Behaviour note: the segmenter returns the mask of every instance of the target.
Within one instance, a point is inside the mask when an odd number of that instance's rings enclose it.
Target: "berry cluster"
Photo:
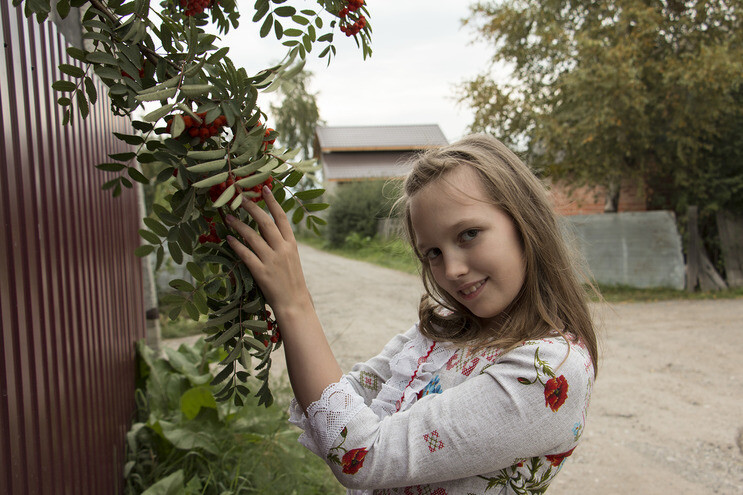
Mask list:
[[[209,195],[212,202],[216,202],[221,195],[227,188],[245,177],[238,176],[236,179],[229,177],[225,182],[212,186],[209,190]],[[273,188],[273,178],[270,177],[265,181],[248,189],[256,194],[255,195],[251,195],[250,200],[254,202],[259,202],[262,198],[262,188],[265,184],[271,191]],[[232,199],[233,201],[239,193],[236,192]]]
[[[191,16],[203,13],[205,9],[211,8],[215,4],[214,0],[180,0],[181,7],[185,9],[184,15]]]
[[[275,129],[269,128],[266,129],[264,136],[264,151],[265,153],[268,149],[269,145],[273,145],[275,142],[276,138],[271,139],[267,139],[274,130]]]
[[[218,243],[222,242],[216,232],[216,228],[215,223],[210,219],[208,219],[210,232],[209,234],[201,234],[198,239],[198,243],[202,244],[209,242]]]
[[[350,20],[349,14],[358,10],[364,5],[365,1],[363,0],[347,0],[347,6],[341,9],[338,14],[341,19],[340,30],[349,37],[357,34],[366,27],[367,23],[366,19],[363,15],[359,15],[355,21],[351,23]]]
[[[271,317],[272,315],[270,310],[266,309],[265,312],[264,318],[267,323],[267,332],[270,333],[270,337],[267,333],[265,333],[258,331],[254,331],[254,337],[261,340],[265,346],[269,346],[269,342],[274,343],[278,343],[281,339],[281,337],[276,320]]]
[[[220,133],[221,132],[221,128],[227,124],[227,118],[223,115],[218,116],[212,123],[208,124],[205,122],[206,112],[205,112],[195,114],[201,119],[201,124],[195,119],[188,115],[182,115],[185,126],[184,134],[187,133],[191,138],[199,137],[202,143],[206,141],[207,139]],[[173,119],[168,119],[165,131],[170,133]]]

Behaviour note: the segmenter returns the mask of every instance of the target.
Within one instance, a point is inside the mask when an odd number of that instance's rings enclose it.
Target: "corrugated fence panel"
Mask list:
[[[128,146],[112,137],[111,131],[130,132],[126,119],[112,116],[103,85],[96,83],[99,98],[86,121],[76,116],[73,125],[61,127],[62,115],[50,83],[63,77],[56,68],[59,63],[79,64],[67,56],[65,41],[50,22],[39,25],[5,2],[0,2],[3,44],[0,60],[0,213],[3,229],[0,238],[0,320],[3,324],[0,345],[0,494],[116,494],[121,488],[125,438],[134,410],[134,342],[144,337],[145,321],[140,261],[132,254],[138,243],[139,218],[135,192],[125,189],[121,197],[114,198],[100,186],[112,177],[93,168],[96,163],[109,161],[107,154],[128,150]]]

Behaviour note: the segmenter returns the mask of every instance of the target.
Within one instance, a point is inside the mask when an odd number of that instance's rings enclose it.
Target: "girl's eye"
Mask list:
[[[473,240],[479,233],[479,229],[471,229],[464,231],[460,236],[461,241],[465,242]]]
[[[427,260],[432,260],[436,258],[440,254],[440,250],[437,248],[432,248],[425,253],[424,256]]]

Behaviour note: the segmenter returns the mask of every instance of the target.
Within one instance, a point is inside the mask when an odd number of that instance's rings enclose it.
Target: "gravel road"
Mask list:
[[[548,492],[552,495],[660,495],[743,494],[743,369],[739,363],[743,352],[743,299],[616,304],[611,307],[594,307],[603,323],[602,333],[603,353],[583,441],[568,461]],[[331,255],[303,245],[300,250],[307,282],[330,343],[343,369],[347,371],[353,364],[376,354],[392,336],[409,328],[417,320],[417,305],[422,288],[418,277]],[[274,374],[279,375],[284,366],[277,352]]]

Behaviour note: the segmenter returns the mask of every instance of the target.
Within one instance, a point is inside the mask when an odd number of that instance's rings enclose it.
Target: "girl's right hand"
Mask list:
[[[290,223],[285,213],[268,188],[264,186],[262,193],[270,215],[255,203],[244,197],[242,206],[257,223],[260,234],[230,214],[226,217],[228,225],[240,234],[248,247],[230,235],[227,239],[230,245],[235,252],[246,265],[263,292],[267,302],[280,320],[282,313],[293,307],[301,307],[311,301],[303,273],[295,239]]]

